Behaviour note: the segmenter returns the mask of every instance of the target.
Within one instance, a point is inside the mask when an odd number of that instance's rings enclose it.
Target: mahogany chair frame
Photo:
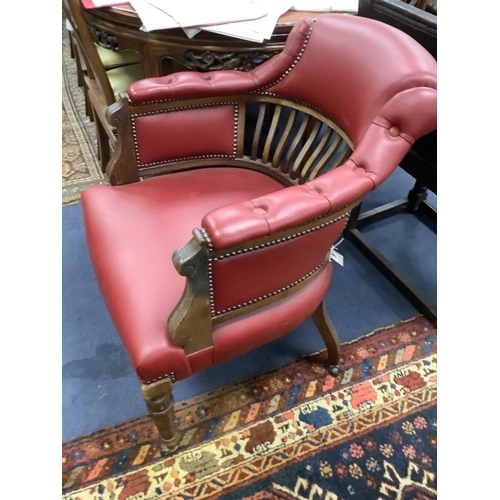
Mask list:
[[[150,103],[132,107],[125,94],[118,102],[111,105],[106,113],[107,119],[117,131],[118,142],[107,172],[110,184],[121,185],[140,181],[153,176],[216,165],[251,169],[271,176],[286,187],[305,183],[342,164],[352,152],[352,141],[336,123],[319,111],[300,103],[263,95],[246,94],[239,95]],[[211,264],[215,261],[299,236],[342,220],[345,225],[351,212],[362,200],[358,200],[339,210],[290,229],[219,251],[214,250],[203,230],[194,229],[192,240],[174,254],[173,261],[178,272],[186,278],[186,286],[182,298],[167,320],[172,340],[189,354],[200,351],[212,345],[212,329],[214,325],[245,314],[298,292],[321,272],[328,261],[328,255],[322,266],[294,286],[236,309],[218,313],[214,311],[211,295]],[[179,109],[229,105],[235,107],[238,118],[235,130],[235,156],[230,158],[202,158],[174,161],[142,167],[138,160],[136,138],[134,131],[134,119],[145,114],[174,112]],[[172,392],[173,376],[151,384],[141,383],[143,397],[160,434],[163,454],[171,453],[177,448],[180,435],[175,425]],[[329,372],[335,377],[339,372],[340,340],[322,302],[311,316],[327,347]],[[249,126],[247,109],[252,104],[259,105],[256,127]],[[244,144],[248,133],[251,139],[251,150],[246,154]],[[266,127],[265,117],[270,115],[270,119]]]
[[[421,78],[379,105],[380,115],[371,117],[362,132],[354,126],[350,136],[328,112],[290,92],[290,96],[275,89],[296,67],[315,24],[306,19],[297,29],[301,42],[293,48],[299,56],[284,53],[275,57],[286,62],[284,72],[270,79],[268,88],[265,83],[257,84],[252,75],[233,77],[232,72],[219,72],[217,83],[207,82],[212,76],[188,73],[142,81],[128,88],[129,95],[138,89],[147,89],[143,100],[124,94],[106,109],[106,120],[116,132],[117,141],[106,172],[111,186],[96,186],[94,192],[101,192],[161,175],[214,167],[227,167],[252,170],[267,175],[285,187],[287,202],[307,191],[307,207],[315,206],[316,213],[301,209],[291,223],[241,239],[226,239],[221,247],[203,226],[193,229],[191,240],[176,250],[172,257],[174,267],[185,279],[185,287],[180,300],[165,320],[172,343],[182,348],[187,356],[197,355],[214,345],[213,333],[215,328],[241,317],[248,317],[267,306],[278,306],[282,301],[297,297],[311,283],[329,269],[331,237],[337,238],[344,230],[351,213],[361,202],[365,194],[390,174],[409,147],[408,137],[421,135],[435,120],[435,95],[433,67],[427,59],[421,65],[429,67],[428,84]],[[320,256],[311,267],[317,266],[286,286],[225,308],[217,306],[214,296],[215,271],[220,261],[247,256],[262,249],[289,248],[286,244],[304,236],[308,242],[317,235],[321,236]],[[159,131],[158,120],[167,125],[161,132],[166,140],[177,113],[197,111],[197,120],[204,120],[204,111],[222,107],[226,118],[226,141],[233,146],[229,153],[181,155],[149,156],[141,148],[140,120],[152,118],[155,134]],[[176,378],[174,372],[140,380],[142,395],[159,432],[162,455],[177,450],[181,436],[175,424],[172,388]],[[312,318],[326,345],[328,369],[333,376],[339,374],[340,342],[323,302],[311,301]],[[166,92],[157,97],[150,93],[147,84]],[[399,108],[403,117],[402,130],[391,124],[391,119],[400,120]],[[317,190],[325,183],[333,194],[331,198]],[[336,181],[343,183],[342,197],[336,199]],[[414,120],[415,103],[425,117]],[[204,126],[214,126],[210,113]],[[386,140],[388,154],[380,155]],[[378,153],[371,163],[371,153],[374,148]],[[85,191],[82,196],[83,206],[87,200]],[[321,207],[313,201],[321,198]],[[256,122],[252,112],[257,109]],[[245,85],[233,85],[234,80]]]

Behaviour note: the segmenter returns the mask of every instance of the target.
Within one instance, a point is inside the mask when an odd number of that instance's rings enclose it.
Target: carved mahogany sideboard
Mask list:
[[[310,12],[289,11],[280,17],[270,40],[258,43],[202,31],[190,39],[181,28],[147,32],[141,31],[141,20],[131,6],[125,4],[119,8],[84,9],[84,14],[95,42],[104,47],[119,51],[127,49],[135,50],[142,57],[144,77],[162,76],[184,70],[209,71],[223,69],[249,70],[278,53],[283,49],[287,36],[296,22],[304,17],[316,18],[322,13]]]

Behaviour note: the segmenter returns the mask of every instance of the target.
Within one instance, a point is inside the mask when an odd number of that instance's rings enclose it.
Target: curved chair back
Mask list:
[[[377,21],[335,13],[299,22],[290,33],[284,50],[252,71],[183,72],[134,82],[118,102],[108,108],[107,119],[117,132],[117,146],[107,171],[111,186],[94,186],[82,194],[87,237],[96,273],[111,314],[143,385],[143,395],[147,401],[158,400],[158,392],[170,391],[171,383],[287,334],[311,315],[326,342],[332,374],[337,372],[339,341],[322,305],[333,269],[329,250],[342,233],[352,209],[360,203],[363,197],[391,174],[417,138],[436,128],[436,60],[409,36]],[[170,450],[178,440],[170,415],[163,436]]]
[[[318,275],[328,261],[328,250],[342,232],[352,209],[366,193],[389,175],[417,137],[431,130],[436,121],[436,64],[434,59],[408,36],[395,28],[371,20],[341,15],[331,15],[300,22],[291,33],[284,51],[268,62],[247,73],[220,71],[209,74],[182,73],[139,81],[131,85],[122,100],[108,110],[108,119],[118,129],[119,147],[110,167],[110,181],[116,184],[125,184],[149,176],[217,165],[254,169],[267,174],[289,188],[281,192],[210,212],[202,220],[202,232],[183,250],[176,254],[179,271],[194,264],[181,255],[186,251],[190,256],[205,241],[203,254],[208,254],[197,277],[203,276],[208,292],[205,304],[206,341],[197,340],[195,346],[210,345],[212,325],[235,317],[287,296],[292,285],[305,284]],[[249,105],[259,106],[249,154],[244,151],[245,136],[250,128],[247,119]],[[172,333],[183,328],[175,311],[170,320]],[[288,217],[275,217],[288,209],[293,215],[293,229]],[[184,323],[188,305],[179,304]],[[192,311],[193,321],[199,322],[199,316]]]
[[[423,130],[411,126],[421,121],[412,119],[416,114],[427,115],[436,107],[436,62],[408,36],[397,29],[366,19],[342,15],[320,16],[316,22],[305,20],[297,24],[289,37],[284,51],[273,58],[271,64],[266,63],[247,73],[226,70],[206,74],[182,73],[140,81],[131,85],[121,103],[109,110],[108,119],[122,128],[123,145],[110,174],[111,183],[122,184],[163,172],[218,163],[246,165],[256,168],[261,167],[287,185],[308,181],[326,170],[326,162],[333,160],[329,167],[336,167],[348,158],[353,147],[359,145],[372,124],[383,128],[400,113],[406,116],[406,123],[391,123],[393,131],[407,129],[400,138],[410,141]],[[258,103],[259,109],[249,156],[244,152],[245,134],[250,130],[247,109],[250,103]],[[184,154],[185,142],[180,136],[184,127],[190,127],[198,141],[189,146],[190,158]],[[210,127],[213,119],[218,123],[217,131]],[[319,138],[323,139],[324,149],[318,149]],[[225,86],[232,90],[225,96]],[[170,140],[157,141],[162,136]],[[420,99],[427,99],[424,107]]]

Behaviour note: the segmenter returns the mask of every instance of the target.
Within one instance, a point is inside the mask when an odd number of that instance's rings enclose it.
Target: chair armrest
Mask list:
[[[360,143],[353,152],[350,158],[357,166],[363,168],[374,182],[375,187],[386,179],[400,163],[416,140],[436,130],[437,126],[437,89],[426,87],[417,87],[399,93],[389,100],[369,127]]]
[[[219,208],[206,215],[202,221],[202,226],[207,232],[215,249],[222,249],[241,244],[248,240],[264,237],[276,232],[302,224],[307,221],[343,208],[357,201],[382,182],[395,170],[416,139],[436,129],[437,115],[437,94],[435,89],[424,87],[406,90],[395,95],[382,109],[379,115],[375,118],[349,159],[340,167],[302,185],[290,187],[256,199]]]
[[[127,90],[127,96],[132,105],[175,100],[215,96],[246,94],[271,83],[283,75],[300,55],[313,23],[312,19],[302,19],[294,28],[288,37],[285,48],[271,59],[267,64],[263,64],[250,71],[246,72],[231,70],[221,70],[209,73],[190,72],[186,71],[162,77],[156,77],[138,81],[130,85]]]
[[[207,214],[202,221],[202,227],[207,233],[214,248],[218,250],[226,249],[254,239],[265,237],[284,230],[295,227],[320,216],[341,209],[362,198],[373,186],[373,182],[365,174],[364,170],[360,169],[351,161],[333,171],[305,184],[289,187],[255,199],[218,208]]]

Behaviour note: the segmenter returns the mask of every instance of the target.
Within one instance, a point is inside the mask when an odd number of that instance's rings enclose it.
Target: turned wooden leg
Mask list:
[[[340,342],[336,331],[328,315],[323,302],[321,303],[312,315],[313,320],[321,335],[327,348],[328,356],[329,371],[331,375],[336,376],[341,372],[338,366],[340,349]]]
[[[142,384],[141,388],[143,397],[149,412],[157,428],[160,435],[161,449],[160,449],[162,456],[169,455],[177,450],[180,439],[180,433],[175,424],[174,403],[172,393],[172,380],[169,378],[150,384]]]

